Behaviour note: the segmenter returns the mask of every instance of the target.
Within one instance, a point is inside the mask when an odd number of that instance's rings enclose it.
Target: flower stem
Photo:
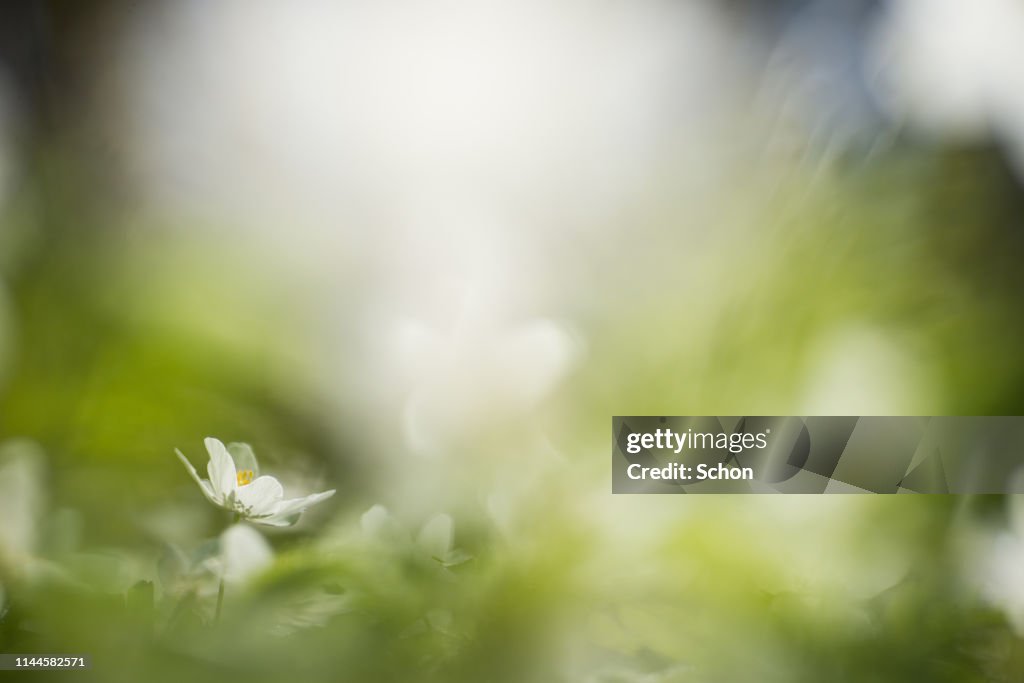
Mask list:
[[[215,622],[219,622],[221,615],[225,590],[225,585],[224,576],[226,568],[222,561],[221,574],[219,584],[215,614]],[[240,521],[241,517],[240,513],[235,512],[233,516],[232,525],[237,523]]]

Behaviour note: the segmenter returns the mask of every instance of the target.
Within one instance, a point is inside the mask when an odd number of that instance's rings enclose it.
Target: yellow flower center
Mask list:
[[[244,486],[252,483],[254,478],[254,474],[253,470],[242,470],[237,472],[237,482],[238,486]]]

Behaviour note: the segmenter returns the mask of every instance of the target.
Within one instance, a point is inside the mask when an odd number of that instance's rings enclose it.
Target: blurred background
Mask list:
[[[1024,509],[1014,496],[611,496],[611,415],[1014,415],[1024,413],[1024,268],[1024,6],[1016,0],[631,0],[389,0],[385,2],[49,2],[0,5],[0,652],[91,654],[94,666],[80,680],[427,681],[1019,681],[1024,673]],[[339,493],[284,532],[238,527],[205,500],[173,454],[178,447],[204,472],[204,436],[248,443],[291,495],[336,488]],[[223,615],[213,616],[220,576],[228,580]]]

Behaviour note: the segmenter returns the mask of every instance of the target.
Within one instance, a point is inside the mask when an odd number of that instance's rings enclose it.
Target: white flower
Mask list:
[[[283,487],[276,478],[269,476],[258,476],[258,467],[252,449],[246,444],[233,443],[226,446],[216,438],[207,438],[204,442],[210,458],[207,468],[209,480],[201,479],[195,469],[180,451],[176,450],[177,455],[207,498],[215,505],[236,513],[242,518],[258,524],[280,527],[291,526],[307,508],[332,496],[336,490],[331,490],[293,499],[284,499]]]
[[[434,516],[424,524],[414,542],[406,531],[383,505],[376,504],[361,516],[360,525],[364,536],[379,542],[393,543],[400,547],[405,546],[413,549],[416,554],[429,558],[447,568],[462,564],[473,558],[460,548],[453,548],[454,532],[454,520],[447,514],[442,513]]]

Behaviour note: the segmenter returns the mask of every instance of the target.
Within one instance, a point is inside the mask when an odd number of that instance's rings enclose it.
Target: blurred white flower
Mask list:
[[[56,526],[46,516],[46,497],[44,487],[44,453],[34,441],[18,439],[5,442],[0,447],[0,580],[11,581],[6,590],[10,591],[18,581],[61,583],[65,585],[78,584],[60,565],[39,556],[40,534],[43,526]],[[4,586],[0,584],[0,593],[6,592]],[[0,613],[4,603],[0,598]],[[85,561],[85,556],[78,557]]]
[[[971,141],[991,134],[1007,143],[1024,172],[1024,5],[1015,0],[893,0],[881,15],[875,35],[872,74],[879,100],[896,116],[933,133]]]
[[[281,527],[293,525],[307,508],[331,497],[336,491],[331,490],[293,499],[284,499],[283,487],[277,479],[268,475],[258,476],[258,466],[251,448],[245,444],[234,443],[227,446],[215,438],[207,438],[204,442],[210,457],[207,469],[209,480],[201,479],[195,469],[183,454],[176,450],[177,455],[207,498],[216,505],[236,513],[240,518],[263,525]],[[242,468],[236,467],[236,461]]]
[[[364,535],[369,538],[384,540],[401,536],[401,530],[396,521],[385,506],[376,503],[360,517],[360,527]]]
[[[38,447],[33,443],[25,441],[10,441],[0,447],[0,544],[0,569],[16,574],[32,563],[38,540],[38,532],[44,505],[44,496],[42,484],[43,472],[43,457]]]
[[[445,450],[468,435],[478,434],[498,422],[515,419],[535,408],[568,373],[580,356],[582,346],[567,328],[552,320],[537,317],[514,325],[498,320],[492,311],[474,301],[467,301],[450,331],[444,332],[409,319],[396,325],[391,337],[391,358],[402,377],[398,382],[408,387],[403,410],[403,426],[407,444],[416,453],[433,455]]]
[[[1024,635],[1024,538],[1016,531],[1002,533],[993,538],[988,552],[984,559],[980,576],[981,580],[980,585],[983,597],[994,606],[1003,610],[1018,633]]]
[[[803,415],[883,415],[928,414],[940,407],[943,394],[927,360],[927,348],[914,339],[904,339],[882,328],[855,323],[851,323],[824,333],[816,343],[811,355],[802,398]]]
[[[446,567],[451,567],[469,561],[472,557],[460,549],[453,547],[454,535],[454,522],[450,515],[443,513],[438,514],[429,519],[421,528],[413,543],[407,531],[398,522],[384,505],[376,504],[363,514],[360,520],[360,526],[364,536],[372,540],[413,548],[415,553],[428,558]]]
[[[985,600],[998,609],[1002,610],[1018,634],[1024,636],[1024,494],[1008,495],[1010,511],[1009,528],[989,536],[977,535],[967,537],[968,544],[961,556],[967,558],[969,563],[968,574]],[[1023,482],[1020,474],[1009,490],[1020,491]]]
[[[454,533],[454,523],[450,516],[442,513],[435,516],[425,523],[417,537],[416,542],[419,548],[425,551],[430,557],[442,562],[447,558],[452,549]]]
[[[221,559],[223,571],[222,575],[226,583],[243,583],[272,564],[273,560],[273,552],[268,543],[260,533],[245,524],[235,524],[224,531],[220,538]]]

